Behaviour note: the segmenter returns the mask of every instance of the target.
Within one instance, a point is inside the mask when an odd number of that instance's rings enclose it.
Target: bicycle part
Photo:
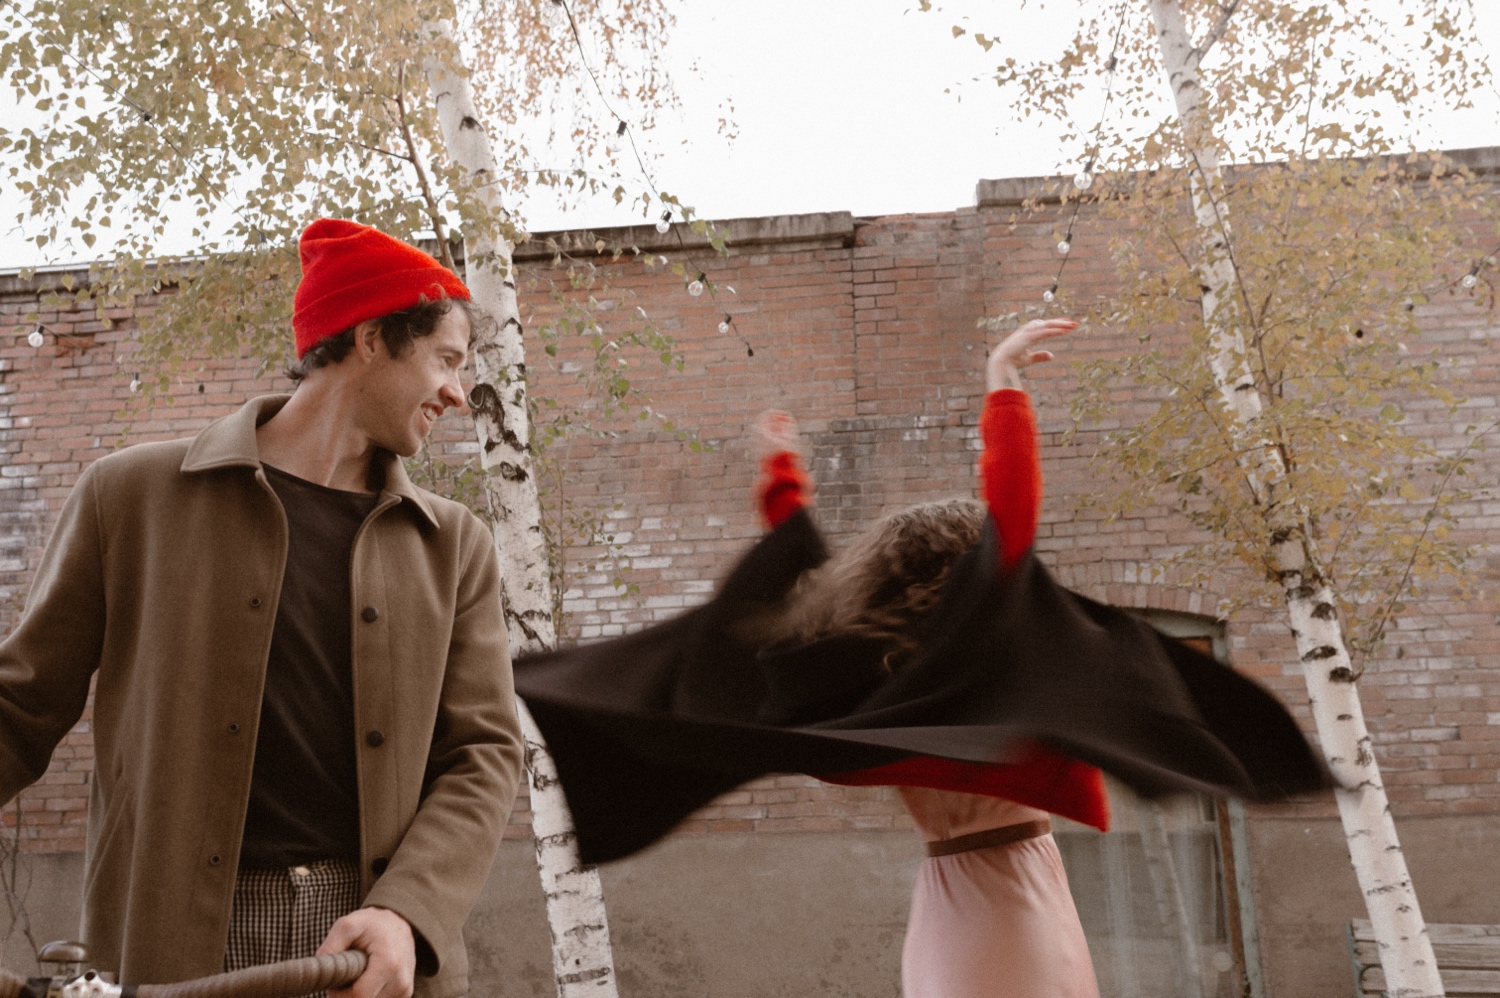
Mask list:
[[[28,980],[0,967],[0,998],[297,998],[317,992],[350,985],[363,973],[367,963],[367,955],[357,949],[254,967],[183,982],[167,984],[118,985],[93,971],[69,979],[40,977]]]

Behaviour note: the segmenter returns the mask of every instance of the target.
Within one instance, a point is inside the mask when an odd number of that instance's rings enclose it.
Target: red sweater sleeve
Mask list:
[[[979,462],[982,492],[1000,535],[1002,567],[1012,568],[1032,545],[1037,525],[1042,492],[1042,479],[1037,441],[1038,431],[1028,394],[1019,389],[1001,389],[988,394],[980,425],[984,449]]]
[[[778,527],[797,512],[811,505],[812,484],[799,455],[788,450],[768,454],[761,462],[761,476],[756,489],[759,508],[764,521],[772,529]]]

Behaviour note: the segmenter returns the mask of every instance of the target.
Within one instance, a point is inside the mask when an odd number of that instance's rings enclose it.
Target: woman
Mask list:
[[[904,998],[963,998],[1009,995],[1043,998],[1097,998],[1098,991],[1087,946],[1046,812],[1000,797],[902,785],[898,789],[929,849],[915,886],[902,961]],[[889,517],[854,542],[850,549],[804,579],[779,625],[782,639],[805,645],[839,635],[874,636],[887,645],[880,662],[894,674],[920,650],[922,624],[938,600],[954,561],[980,539],[986,508],[975,501],[957,500],[915,506]],[[1001,571],[1011,572],[1032,544],[1042,490],[1034,418],[1020,379],[1021,368],[1054,358],[1037,345],[1076,328],[1070,319],[1028,322],[997,346],[987,358],[987,396],[981,424],[984,448],[980,463],[985,501],[997,531]],[[796,423],[784,413],[770,412],[757,421],[755,435],[762,462],[761,511],[775,528],[808,504],[810,490],[798,456]],[[1098,770],[1072,771],[1074,781],[1104,804]],[[873,783],[880,769],[845,776],[840,782]],[[1032,748],[1032,766],[1045,764],[1044,749]]]
[[[1043,810],[1104,828],[1109,821],[1098,765],[1148,798],[1186,790],[1272,801],[1327,786],[1327,773],[1284,706],[1252,680],[1157,633],[1132,615],[1062,589],[1029,550],[1041,494],[1035,423],[1018,371],[1052,356],[1040,345],[1074,327],[1067,319],[1023,326],[989,356],[981,467],[985,504],[963,499],[914,507],[866,532],[831,562],[808,509],[810,488],[795,452],[795,427],[785,415],[766,420],[762,508],[773,529],[740,560],[708,602],[673,619],[625,636],[520,659],[515,683],[547,741],[573,816],[581,858],[589,864],[618,860],[650,845],[715,796],[767,773],[805,773],[838,783],[900,785],[919,825],[933,841],[978,845],[966,836],[999,828],[1040,830]],[[1002,855],[1019,856],[1053,849],[1045,831],[997,853],[993,845],[928,864],[932,874]],[[1030,921],[1073,939],[1065,889],[1038,884],[1033,895],[1054,905]],[[1077,946],[1067,976],[1088,986],[1086,958]],[[943,922],[918,906],[918,928]],[[936,880],[924,898],[945,889]]]

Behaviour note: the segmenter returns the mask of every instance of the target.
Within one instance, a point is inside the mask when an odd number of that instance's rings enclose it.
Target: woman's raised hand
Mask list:
[[[1063,318],[1029,321],[1007,336],[990,352],[987,362],[987,392],[1005,388],[1022,388],[1018,372],[1024,367],[1054,359],[1054,354],[1048,350],[1035,348],[1040,342],[1066,334],[1076,328],[1078,324],[1075,320]]]
[[[754,456],[758,461],[771,454],[787,451],[798,452],[800,444],[800,436],[796,420],[784,411],[772,409],[762,412],[753,421],[751,429],[751,443]]]

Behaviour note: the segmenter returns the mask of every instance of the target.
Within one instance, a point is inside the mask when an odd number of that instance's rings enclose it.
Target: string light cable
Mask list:
[[[1456,283],[1468,291],[1473,289],[1479,284],[1481,271],[1486,267],[1493,266],[1497,257],[1500,253],[1500,245],[1497,246],[1481,257],[1473,262],[1469,270],[1459,278],[1449,281],[1444,285],[1444,289],[1451,289]]]
[[[1497,245],[1487,253],[1473,260],[1469,269],[1457,277],[1453,277],[1422,290],[1422,294],[1427,297],[1459,287],[1469,291],[1474,290],[1482,280],[1488,280],[1481,276],[1486,269],[1493,268],[1500,257],[1500,245]],[[1408,313],[1415,308],[1415,302],[1408,300],[1405,307]]]
[[[29,25],[39,38],[56,48],[120,101],[135,110],[144,123],[152,123],[154,114],[121,91],[91,67],[76,56],[65,46],[50,38],[19,6],[14,0],[0,0],[8,6],[24,21]]]
[[[1128,2],[1122,2],[1110,53],[1104,64],[1106,87],[1104,100],[1099,119],[1094,128],[1086,152],[1085,162],[1072,181],[1076,192],[1064,235],[1056,246],[1061,259],[1051,284],[1042,294],[1043,302],[1050,304],[1055,300],[1063,273],[1070,258],[1076,222],[1084,200],[1084,192],[1090,189],[1094,182],[1093,170],[1097,160],[1103,127],[1111,105],[1116,71],[1118,63],[1117,53],[1128,9]]]
[[[722,317],[717,327],[720,334],[728,334],[733,330],[746,348],[747,356],[754,357],[754,349],[748,338],[739,333],[734,323],[735,316],[720,302],[716,284],[707,277],[707,268],[700,264],[688,248],[679,225],[674,228],[672,208],[666,207],[655,225],[656,231],[661,234],[675,231],[679,248],[688,264],[688,271],[696,275],[686,283],[686,290],[692,297],[700,297],[706,289]],[[551,0],[564,11],[580,60],[606,111],[617,120],[615,136],[627,138],[640,173],[648,188],[660,204],[667,204],[657,187],[635,140],[634,130],[623,116],[616,112],[591,65],[583,45],[580,33],[568,0]],[[731,294],[737,295],[732,286],[725,286]]]

